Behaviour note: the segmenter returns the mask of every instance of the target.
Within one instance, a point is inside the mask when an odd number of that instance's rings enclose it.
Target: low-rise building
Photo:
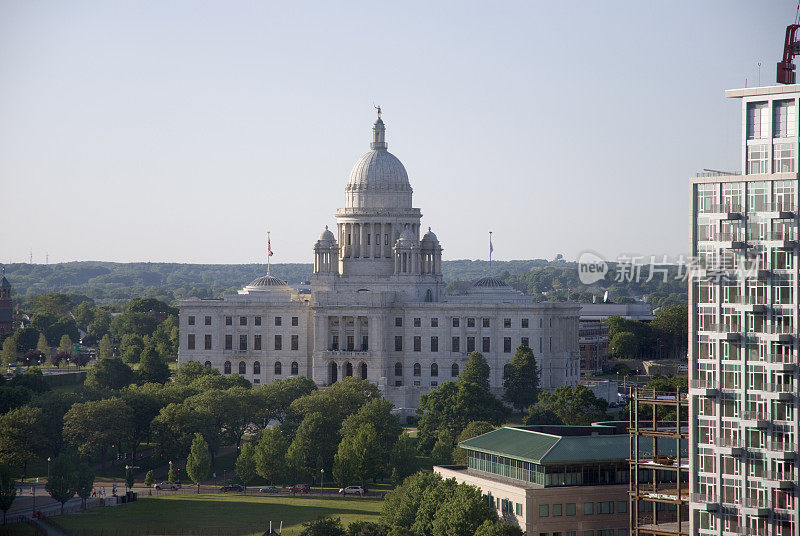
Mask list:
[[[609,341],[609,326],[601,320],[584,320],[582,317],[579,322],[579,346],[581,358],[581,373],[599,374],[603,372],[603,368],[608,359]]]
[[[445,477],[476,486],[493,501],[501,519],[518,525],[530,536],[629,536],[628,495],[629,469],[629,438],[625,431],[625,423],[599,423],[591,426],[507,426],[459,443],[468,455],[468,466],[435,466],[434,471]]]

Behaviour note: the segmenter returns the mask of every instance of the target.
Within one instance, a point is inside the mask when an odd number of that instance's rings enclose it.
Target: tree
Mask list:
[[[132,369],[119,358],[105,358],[97,361],[89,370],[86,377],[85,384],[90,387],[118,390],[123,388],[133,382],[134,374]]]
[[[417,469],[417,452],[414,440],[407,432],[403,432],[396,441],[391,453],[389,467],[392,480],[395,485],[400,485],[405,478],[414,473]]]
[[[333,474],[335,480],[342,487],[348,486],[355,481],[360,481],[363,487],[366,478],[376,475],[380,469],[380,446],[375,428],[371,423],[363,423],[355,430],[344,436],[339,444],[337,453],[334,457]]]
[[[86,462],[82,460],[73,459],[73,487],[76,493],[82,500],[82,508],[86,508],[86,501],[90,496],[94,483],[94,473]],[[132,487],[132,471],[129,470],[131,482],[128,487]]]
[[[288,466],[300,476],[309,476],[324,468],[327,472],[331,471],[335,450],[338,444],[338,423],[335,418],[325,417],[320,413],[314,412],[305,417],[298,428],[294,439],[287,450],[286,459]]]
[[[140,358],[139,379],[139,383],[158,383],[163,384],[169,379],[170,373],[169,367],[162,357],[158,353],[154,347],[148,346],[143,351]]]
[[[35,459],[41,448],[43,439],[41,435],[40,422],[43,411],[39,408],[27,406],[12,410],[0,417],[0,464],[7,466],[17,466],[22,468],[23,476],[27,476],[27,463]]]
[[[169,469],[167,479],[169,483],[176,483],[180,481],[179,474],[178,464],[170,461],[169,465]]]
[[[64,425],[63,432],[65,440],[76,447],[80,453],[87,456],[98,454],[103,461],[109,448],[113,445],[117,445],[118,450],[122,451],[122,444],[130,441],[134,427],[134,418],[132,409],[120,398],[112,398],[75,404],[64,415]]]
[[[71,354],[73,350],[73,344],[72,340],[68,334],[65,334],[61,336],[58,348],[58,352],[63,353]]]
[[[58,316],[65,316],[73,309],[74,304],[68,295],[57,293],[47,293],[34,296],[33,301],[30,308],[33,313],[47,313]]]
[[[440,431],[438,438],[431,452],[431,458],[434,465],[450,465],[452,462],[452,457],[454,446],[454,440],[452,434],[449,430],[445,429]]]
[[[347,532],[348,536],[386,536],[390,529],[386,524],[358,520],[352,522],[348,525]]]
[[[195,380],[204,375],[220,375],[219,371],[212,367],[203,365],[199,362],[195,361],[188,361],[179,366],[172,378],[175,383],[188,386]]]
[[[31,326],[27,326],[16,331],[14,336],[17,343],[17,351],[23,353],[29,350],[35,349],[38,343],[39,330]]]
[[[188,477],[192,479],[197,485],[197,493],[199,493],[201,481],[206,480],[210,474],[211,463],[208,444],[200,433],[196,433],[191,446],[190,453],[187,459],[186,470]]]
[[[662,308],[651,322],[651,326],[667,335],[670,343],[670,352],[674,357],[685,358],[685,352],[688,342],[688,306],[684,304],[680,305],[669,305]]]
[[[251,443],[246,443],[242,445],[240,453],[235,463],[235,471],[246,491],[247,484],[255,478],[256,474],[255,449]]]
[[[355,413],[347,417],[342,424],[341,437],[354,437],[357,430],[363,424],[370,424],[374,427],[377,437],[379,447],[377,453],[379,466],[377,474],[390,474],[389,463],[392,450],[402,430],[399,418],[392,413],[393,404],[387,400],[379,398],[369,400]]]
[[[473,421],[467,425],[457,438],[455,442],[455,447],[452,454],[452,463],[459,465],[466,465],[468,461],[466,451],[458,446],[459,443],[480,435],[493,431],[496,427],[490,423],[483,421]]]
[[[630,332],[618,332],[611,338],[610,349],[612,354],[619,357],[626,357],[636,355],[638,352],[639,343],[636,336]]]
[[[61,513],[63,516],[63,510],[64,504],[75,496],[76,492],[76,485],[72,465],[73,461],[66,455],[61,454],[54,459],[51,464],[49,477],[47,482],[45,488],[52,498],[61,504]]]
[[[276,426],[263,430],[261,437],[256,446],[254,455],[257,474],[272,484],[278,481],[283,481],[286,477],[286,456],[289,444],[280,429]]]
[[[210,416],[202,411],[198,411],[187,404],[173,402],[162,408],[157,416],[152,420],[153,439],[158,443],[160,452],[168,458],[178,458],[184,456],[189,450],[193,439],[196,433],[201,433],[204,439],[208,442],[213,460],[213,451],[219,446],[219,432]]]
[[[138,445],[149,438],[152,421],[158,414],[162,406],[161,402],[155,394],[138,386],[131,385],[121,392],[120,396],[131,409],[133,417],[132,426],[130,437],[130,444],[132,459],[136,459]]]
[[[6,525],[6,515],[13,503],[16,497],[17,489],[16,481],[12,478],[10,469],[6,466],[0,468],[0,508],[3,512],[3,524]]]
[[[503,399],[510,403],[520,412],[535,402],[538,395],[540,370],[537,366],[533,351],[527,346],[521,344],[517,348],[515,354],[504,369],[503,378],[504,391]]]
[[[39,333],[39,336],[36,349],[46,355],[50,353],[51,348],[46,338],[43,333]]]
[[[123,360],[128,363],[138,363],[145,346],[144,340],[141,336],[134,334],[128,333],[124,335],[123,334],[119,348],[120,353]]]
[[[329,516],[323,516],[314,520],[303,523],[299,536],[346,536],[339,517],[334,518]]]
[[[99,354],[100,358],[109,358],[113,357],[113,347],[109,335],[105,333],[99,342]]]
[[[529,410],[529,412],[524,421],[526,425],[563,425],[564,423],[556,413],[551,410],[539,405],[534,405]]]
[[[483,522],[475,532],[473,536],[523,536],[523,531],[519,526],[502,521],[494,522],[488,520]]]
[[[443,481],[440,474],[427,472],[418,472],[408,477],[399,485],[385,496],[382,506],[381,521],[390,526],[410,529],[417,518],[419,508],[424,494],[430,488],[440,485]]]
[[[149,488],[150,487],[155,483],[155,478],[153,470],[150,470],[146,473],[144,481],[144,485]],[[187,474],[189,470],[188,462],[187,463]],[[189,478],[193,478],[190,473],[189,475],[191,477]]]
[[[593,422],[604,420],[607,416],[605,412],[608,406],[606,401],[598,398],[585,386],[579,385],[574,387],[570,386],[564,386],[557,388],[554,392],[542,393],[538,401],[531,409],[531,413],[545,411],[553,412],[565,425],[587,425]]]
[[[475,486],[459,484],[455,489],[451,497],[437,509],[435,518],[432,525],[432,536],[473,536],[476,530],[486,521],[496,522],[498,518],[495,508],[481,495],[481,491]]]
[[[17,347],[18,345],[16,336],[9,336],[3,341],[2,350],[2,363],[5,365],[9,365],[17,361]]]
[[[467,382],[474,383],[489,391],[489,382],[490,368],[484,356],[480,352],[474,351],[469,354],[468,359],[458,379],[461,382]]]

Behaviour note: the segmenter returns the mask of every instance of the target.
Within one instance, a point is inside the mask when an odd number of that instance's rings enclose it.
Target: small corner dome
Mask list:
[[[405,227],[403,231],[401,233],[398,239],[398,242],[403,241],[413,242],[416,240],[415,239],[414,235],[409,227]]]
[[[482,288],[511,288],[508,284],[502,280],[498,278],[490,276],[486,276],[477,280],[473,283],[473,287]]]
[[[318,242],[335,242],[336,240],[334,234],[329,230],[327,226],[326,226],[324,231],[321,234],[318,239]]]
[[[426,242],[430,241],[434,242],[438,242],[438,239],[436,235],[432,232],[430,226],[427,231],[424,235],[422,239],[422,242]]]
[[[288,287],[287,282],[277,277],[270,275],[265,275],[254,280],[245,288],[254,289],[259,289],[275,288]]]

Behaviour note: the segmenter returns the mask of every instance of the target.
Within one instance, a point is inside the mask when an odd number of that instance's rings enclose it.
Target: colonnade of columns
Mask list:
[[[373,329],[372,326],[377,323],[377,320],[371,321],[370,317],[364,316],[341,316],[328,316],[328,350],[353,351],[368,351],[370,346],[370,333]],[[352,340],[347,337],[352,336]]]
[[[395,240],[394,235],[398,225],[390,223],[365,222],[361,223],[338,223],[338,242],[340,246],[340,258],[391,258],[393,254],[393,248]],[[411,224],[412,231],[416,236],[418,232],[418,224]]]

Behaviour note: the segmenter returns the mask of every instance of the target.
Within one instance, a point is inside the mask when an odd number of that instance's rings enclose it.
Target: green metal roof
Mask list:
[[[511,427],[504,427],[461,442],[459,446],[465,449],[483,452],[517,459],[543,465],[549,464],[564,463],[616,461],[627,460],[629,453],[629,436],[623,435],[561,436]]]

